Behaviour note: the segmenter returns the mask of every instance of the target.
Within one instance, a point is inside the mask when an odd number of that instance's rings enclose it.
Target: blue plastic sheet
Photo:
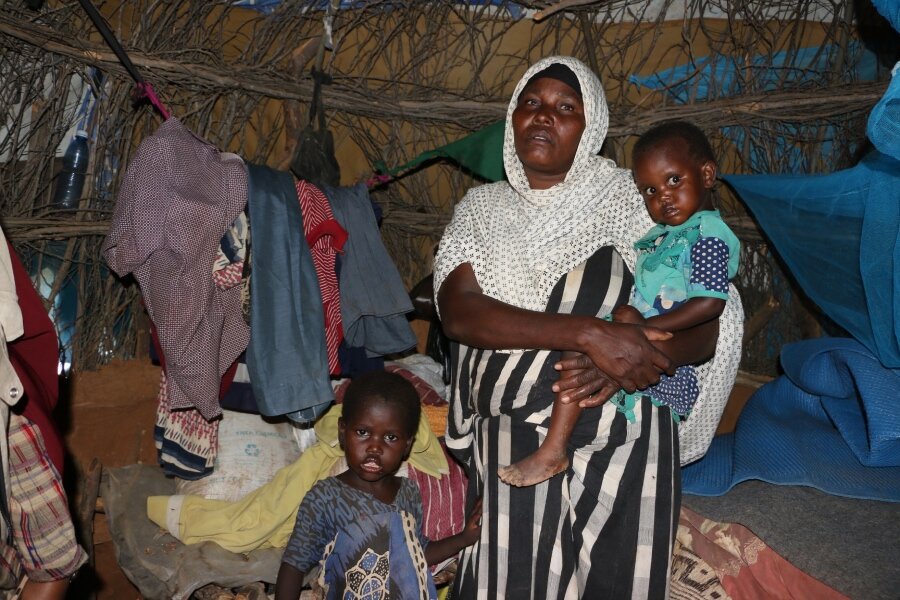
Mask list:
[[[830,62],[840,50],[834,45],[825,45],[744,58],[724,55],[712,55],[699,58],[695,61],[647,75],[633,75],[628,78],[630,82],[652,90],[663,90],[678,104],[737,96],[750,93],[764,93],[811,83],[824,84],[834,74]],[[820,152],[827,160],[834,151],[834,127],[817,124],[813,127],[790,123],[768,123],[766,131],[750,131],[750,144],[746,142],[747,130],[741,127],[723,127],[722,132],[739,149],[748,153],[745,158],[754,172],[775,172],[777,167],[769,163],[769,157],[773,155],[780,157],[780,165],[784,172],[810,172],[810,156],[797,141],[814,138],[821,141]],[[842,52],[856,59],[845,73],[847,81],[875,81],[878,66],[876,56],[857,42],[851,42]],[[758,140],[770,139],[776,148],[762,145]],[[850,152],[856,151],[851,140]]]
[[[896,0],[872,0],[872,3],[881,15],[887,19],[895,30],[900,31],[900,1]]]

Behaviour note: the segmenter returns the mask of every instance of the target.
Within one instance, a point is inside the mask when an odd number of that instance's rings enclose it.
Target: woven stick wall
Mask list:
[[[824,1],[580,1],[511,3],[492,6],[445,1],[364,2],[351,9],[332,6],[332,50],[320,49],[327,15],[322,2],[284,2],[268,14],[213,0],[171,3],[143,0],[96,3],[134,62],[174,115],[199,135],[249,161],[287,168],[314,89],[309,69],[318,62],[334,81],[323,89],[324,104],[337,144],[344,184],[368,176],[377,160],[393,166],[503,118],[510,90],[532,60],[550,54],[572,54],[586,61],[603,79],[610,105],[611,127],[604,153],[625,165],[631,136],[672,117],[690,119],[706,130],[723,158],[722,171],[825,172],[848,166],[863,137],[865,115],[885,89],[886,69],[865,81],[856,80],[861,50],[850,4]],[[43,273],[48,307],[58,306],[61,289],[78,296],[68,350],[77,369],[91,369],[115,357],[131,357],[142,345],[139,294],[133,282],[119,281],[106,270],[98,254],[122,175],[135,148],[161,121],[148,107],[131,107],[132,82],[76,2],[50,2],[38,12],[21,2],[7,1],[0,10],[0,110],[7,127],[0,131],[0,199],[5,230],[35,273]],[[430,271],[432,250],[457,201],[476,180],[450,163],[436,162],[372,191],[384,210],[383,236],[398,267],[410,286]],[[761,373],[773,370],[772,340],[792,341],[804,333],[795,311],[786,309],[797,295],[741,205],[722,193],[720,203],[747,247],[740,283],[753,334],[745,353],[744,368]],[[87,125],[92,135],[89,176],[78,210],[61,210],[49,204],[59,161],[55,154],[81,115],[71,104],[70,86],[92,81],[96,101]],[[628,79],[686,63],[697,68],[655,92]],[[732,83],[718,87],[714,76],[702,90],[702,67],[726,57]],[[785,155],[785,139],[801,153]],[[684,18],[665,21],[667,12]]]

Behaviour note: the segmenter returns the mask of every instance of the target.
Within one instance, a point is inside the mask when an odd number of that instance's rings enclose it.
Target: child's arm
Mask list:
[[[612,311],[613,322],[638,325],[642,325],[646,323],[646,320],[640,312],[634,307],[624,303]]]
[[[300,571],[288,563],[282,562],[277,576],[275,594],[275,600],[298,600],[302,591],[303,583],[306,574]]]
[[[479,498],[469,516],[463,530],[458,534],[436,541],[430,541],[425,549],[425,557],[428,565],[433,565],[454,556],[461,550],[479,540],[481,531],[482,505],[481,499]],[[275,600],[281,600],[277,596]]]
[[[683,331],[718,319],[724,310],[726,299],[728,295],[729,259],[738,255],[739,242],[723,223],[722,237],[715,235],[700,238],[689,248],[692,266],[688,281],[689,287],[707,290],[707,294],[689,293],[692,297],[675,309],[665,314],[648,318],[646,324],[671,332]],[[732,243],[727,242],[729,238],[733,238]]]
[[[724,310],[726,300],[714,297],[695,297],[688,300],[677,308],[667,313],[645,319],[648,325],[670,332],[685,330],[718,318]]]

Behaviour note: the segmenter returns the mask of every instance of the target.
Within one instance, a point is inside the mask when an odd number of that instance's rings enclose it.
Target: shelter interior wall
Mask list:
[[[756,3],[729,3],[730,18],[637,23],[635,3],[615,2],[558,14],[540,23],[505,18],[500,9],[437,2],[401,4],[384,11],[375,3],[334,15],[334,52],[323,53],[323,66],[335,79],[323,94],[345,185],[367,177],[377,159],[394,166],[504,117],[508,93],[531,60],[552,53],[572,53],[596,66],[610,99],[613,122],[605,153],[624,165],[634,135],[665,114],[692,115],[710,133],[725,171],[750,171],[747,147],[739,148],[719,133],[725,123],[745,129],[749,137],[777,136],[784,120],[803,119],[837,127],[836,144],[845,148],[862,137],[860,124],[871,101],[864,99],[823,116],[785,109],[773,115],[756,104],[764,87],[753,68],[739,71],[749,104],[723,109],[718,98],[681,109],[662,92],[647,92],[627,80],[630,74],[648,74],[710,55],[728,55],[747,67],[753,59],[821,44],[836,44],[843,49],[829,55],[829,68],[807,91],[845,83],[852,27],[841,5],[831,21],[804,20],[804,7],[785,2],[784,20],[763,19]],[[0,165],[6,230],[29,259],[40,260],[55,251],[77,276],[79,307],[72,352],[83,369],[139,352],[139,307],[136,285],[120,285],[98,260],[100,243],[128,157],[160,121],[147,109],[130,109],[131,83],[74,3],[48,2],[49,11],[33,24],[25,12],[1,14],[4,62],[28,61],[40,75],[23,84],[32,124],[28,158],[18,164]],[[103,0],[96,2],[168,107],[189,127],[224,150],[236,152],[253,162],[286,168],[308,111],[311,86],[308,74],[322,30],[322,12],[304,11],[304,3],[286,3],[277,20],[248,9],[227,8],[225,0],[168,4]],[[454,166],[439,160],[371,192],[384,210],[383,232],[386,245],[410,287],[430,271],[434,246],[457,201],[477,180]],[[108,74],[98,106],[88,190],[77,213],[58,214],[48,204],[57,162],[43,148],[57,148],[72,126],[72,112],[64,110],[61,90],[93,64]],[[827,135],[813,127],[803,143],[812,155]],[[830,162],[810,160],[813,169],[840,169],[849,151]],[[773,168],[786,168],[776,144],[769,145]],[[743,217],[741,206],[723,194],[726,211]],[[763,292],[747,305],[752,316],[766,301]],[[29,44],[9,33],[27,29]],[[63,241],[63,249],[50,251],[51,241]],[[62,287],[55,284],[48,305]]]

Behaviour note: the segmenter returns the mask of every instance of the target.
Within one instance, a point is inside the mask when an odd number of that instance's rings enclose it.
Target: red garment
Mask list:
[[[7,241],[13,270],[19,307],[22,313],[24,332],[20,338],[8,343],[10,360],[24,387],[24,398],[12,408],[13,412],[23,415],[38,427],[51,460],[59,472],[63,474],[64,453],[62,439],[53,417],[59,394],[59,377],[58,373],[59,345],[55,328],[31,279],[12,246]]]
[[[689,569],[696,575],[705,577],[703,590],[710,587],[709,579],[716,577],[726,593],[736,599],[788,599],[849,600],[844,595],[802,571],[769,547],[749,529],[739,524],[713,521],[682,506],[678,527],[674,555],[673,574],[676,578]]]
[[[343,338],[343,331],[341,317],[340,292],[335,270],[336,254],[342,250],[349,235],[334,218],[328,198],[318,188],[306,181],[297,180],[296,187],[301,210],[304,233],[311,252],[322,298],[325,325],[326,347],[330,375],[337,375],[341,372],[338,356],[338,349]]]

